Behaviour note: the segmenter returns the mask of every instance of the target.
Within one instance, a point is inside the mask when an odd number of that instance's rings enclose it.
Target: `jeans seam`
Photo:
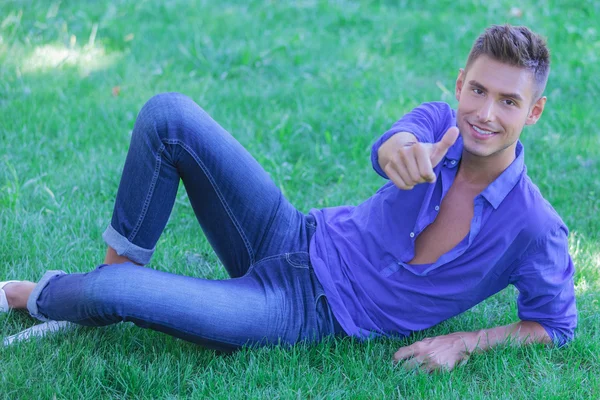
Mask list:
[[[164,152],[165,148],[164,144],[161,144],[156,159],[154,172],[148,193],[144,202],[140,216],[134,228],[128,237],[128,241],[133,242],[133,240],[137,234],[146,216],[147,211],[158,179],[160,168],[162,164],[162,153]]]
[[[250,266],[246,274],[244,275],[246,275],[259,266],[264,262],[267,261],[277,258],[279,258],[286,255],[288,253],[279,253],[281,254],[277,254],[265,257],[254,263]]]
[[[253,339],[248,339],[243,343],[235,342],[225,339],[221,337],[204,334],[200,334],[196,331],[178,327],[176,328],[172,325],[165,322],[154,319],[150,319],[143,315],[135,315],[131,314],[124,318],[120,318],[122,322],[131,322],[135,324],[134,319],[138,319],[143,322],[168,328],[194,337],[198,337],[202,339],[213,341],[215,342],[232,346],[242,347]],[[101,316],[97,316],[101,318]]]
[[[250,257],[250,263],[253,264],[255,255],[248,240],[241,227],[220,191],[214,179],[200,159],[191,148],[190,148],[183,142],[177,139],[163,139],[162,142],[172,145],[179,145],[193,158],[202,170],[208,179],[216,194],[234,226],[242,239]]]
[[[277,214],[281,206],[283,197],[280,192],[279,198],[277,204],[277,205],[269,221],[265,230],[265,232],[269,232]],[[265,233],[261,239],[257,246],[257,250],[261,248],[263,243],[267,236]]]

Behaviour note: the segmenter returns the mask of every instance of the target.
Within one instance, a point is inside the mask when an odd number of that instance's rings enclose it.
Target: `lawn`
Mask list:
[[[569,347],[558,349],[534,346],[523,348],[502,347],[472,357],[469,363],[451,373],[429,375],[392,367],[391,358],[397,348],[422,337],[515,322],[517,293],[511,287],[456,318],[405,340],[380,339],[362,344],[347,338],[312,346],[298,345],[290,349],[247,349],[225,356],[176,339],[127,325],[73,331],[0,349],[0,397],[12,399],[47,398],[260,398],[573,399],[600,398],[600,144],[598,104],[600,93],[600,4],[594,0],[500,1],[459,0],[383,1],[255,1],[115,0],[110,2],[3,0],[0,5],[0,279],[39,279],[45,270],[89,271],[102,262],[105,248],[100,235],[108,224],[135,117],[146,100],[159,91],[178,91],[189,95],[247,147],[299,209],[361,203],[385,182],[370,168],[370,146],[398,117],[424,101],[442,100],[456,106],[452,93],[455,78],[476,36],[491,23],[525,24],[547,37],[553,56],[546,111],[539,123],[523,132],[528,173],[570,228],[570,248],[577,270],[575,279],[579,313],[577,337]],[[198,277],[225,278],[225,273],[204,238],[182,187],[173,213],[149,267]],[[21,312],[0,316],[0,335],[9,336],[36,323]]]

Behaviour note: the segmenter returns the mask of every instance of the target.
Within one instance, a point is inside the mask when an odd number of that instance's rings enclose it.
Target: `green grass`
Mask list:
[[[450,92],[474,38],[490,23],[525,24],[547,36],[553,55],[553,68],[547,91],[549,100],[542,120],[522,134],[529,174],[571,229],[570,244],[577,270],[576,283],[580,317],[576,340],[565,349],[501,347],[476,357],[451,374],[419,374],[392,367],[390,358],[398,347],[419,338],[459,330],[472,330],[516,321],[515,291],[510,288],[462,315],[404,341],[378,339],[365,344],[346,339],[288,349],[247,349],[225,356],[166,336],[126,325],[76,331],[0,350],[0,396],[7,398],[299,398],[416,398],[421,399],[596,398],[600,397],[600,215],[600,143],[598,107],[600,67],[600,4],[595,1],[400,1],[255,1],[117,0],[109,2],[3,0],[0,6],[0,279],[38,279],[45,270],[88,271],[103,260],[104,245],[100,235],[108,223],[135,116],[147,98],[160,91],[180,91],[192,97],[254,154],[299,210],[359,202],[371,195],[383,182],[370,168],[369,145],[402,114],[424,101],[443,100],[455,105]],[[183,189],[151,266],[182,274],[215,278],[226,276],[197,225]],[[0,316],[0,334],[8,336],[35,323],[22,313]],[[511,16],[513,6],[520,6],[521,17]]]

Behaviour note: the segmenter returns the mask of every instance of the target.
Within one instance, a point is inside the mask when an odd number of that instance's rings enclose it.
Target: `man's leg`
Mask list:
[[[104,236],[108,244],[120,254],[142,264],[148,261],[173,206],[179,179],[183,181],[198,219],[212,245],[232,276],[243,276],[251,266],[253,271],[243,278],[226,281],[210,281],[168,274],[127,264],[112,268],[101,267],[88,274],[47,276],[37,285],[29,299],[28,307],[31,314],[41,319],[65,320],[91,325],[102,325],[123,321],[128,321],[213,347],[212,341],[234,347],[247,343],[278,342],[292,343],[306,339],[314,340],[338,330],[320,286],[308,263],[308,244],[315,225],[286,201],[263,169],[235,140],[188,98],[174,93],[154,97],[141,111],[136,124],[111,223]],[[96,276],[113,277],[97,284]],[[144,285],[140,285],[142,277],[148,277]],[[304,280],[295,275],[301,270]],[[191,332],[185,325],[195,325]],[[175,322],[170,315],[179,315]]]
[[[128,258],[128,257],[120,255],[116,252],[116,250],[109,246],[108,245],[105,257],[104,264],[120,264],[128,262],[131,262],[140,265],[140,264],[133,261]]]
[[[3,289],[7,298],[9,308],[14,309],[27,309],[27,302],[30,295],[33,291],[36,285],[34,282],[26,281],[17,281],[5,285]]]
[[[31,314],[40,319],[64,320],[90,326],[101,326],[128,320],[141,327],[159,331],[212,348],[223,350],[233,350],[244,345],[293,344],[299,341],[319,341],[322,337],[336,334],[336,326],[331,312],[309,263],[308,254],[300,252],[271,257],[257,264],[242,278],[222,280],[208,280],[172,274],[126,263],[114,267],[103,265],[91,272],[82,274],[66,274],[60,271],[48,271],[36,286],[28,301],[28,308]]]
[[[180,179],[182,179],[196,215],[209,241],[232,277],[242,276],[252,264],[268,256],[296,250],[294,243],[299,235],[304,235],[296,228],[302,225],[303,216],[287,201],[266,172],[236,140],[189,98],[174,92],[154,96],[142,109],[136,122],[115,205],[112,221],[103,236],[109,247],[107,262],[119,262],[130,260],[139,264],[148,263],[171,212]]]

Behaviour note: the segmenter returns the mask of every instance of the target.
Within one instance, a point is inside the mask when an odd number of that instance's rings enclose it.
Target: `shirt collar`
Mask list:
[[[520,141],[517,141],[517,144],[515,152],[516,156],[515,159],[481,194],[496,210],[504,199],[517,183],[525,171],[524,158],[524,149]]]
[[[524,148],[520,141],[517,141],[515,153],[515,159],[481,194],[496,210],[504,199],[517,183],[525,171],[524,156]],[[457,165],[462,156],[463,144],[460,135],[457,141],[448,151],[445,157],[449,162],[447,166],[451,168]]]

